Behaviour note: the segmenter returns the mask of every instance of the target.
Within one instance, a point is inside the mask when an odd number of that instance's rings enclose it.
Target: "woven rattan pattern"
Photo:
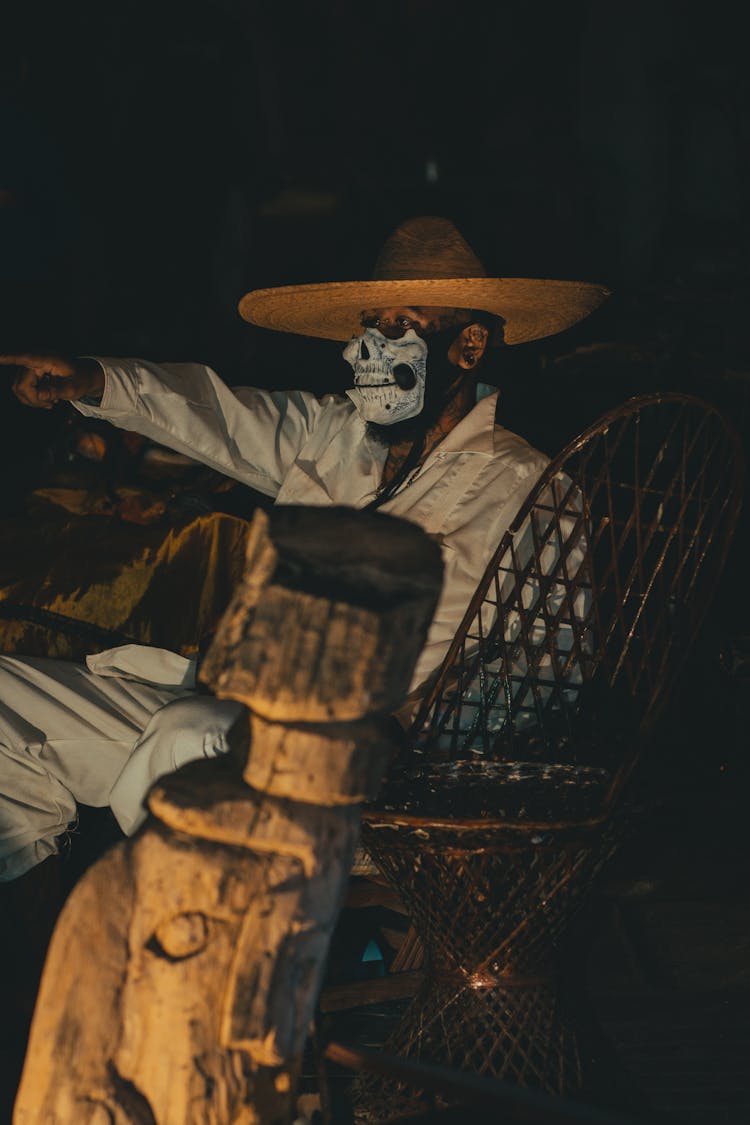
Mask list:
[[[721,570],[738,514],[742,483],[739,441],[716,410],[689,396],[657,395],[635,399],[601,419],[555,459],[519,513],[488,566],[435,682],[412,726],[411,739],[431,759],[477,756],[514,761],[538,758],[548,762],[593,761],[617,769],[623,762],[604,755],[601,737],[582,737],[581,724],[603,718],[613,699],[626,720],[642,730],[654,722],[701,623]],[[605,700],[592,717],[591,691]],[[582,682],[590,687],[588,696],[577,689]]]
[[[559,1013],[559,999],[553,982],[516,990],[499,986],[478,991],[452,988],[440,984],[422,990],[407,1009],[395,1035],[389,1040],[388,1050],[417,1061],[427,1061],[562,1095],[571,1084],[580,1084],[581,1062],[576,1033]],[[356,1085],[356,1120],[364,1122],[377,1122],[420,1113],[429,1103],[422,1091],[402,1083],[373,1076],[361,1076]],[[449,1099],[437,1099],[438,1104],[451,1104]]]
[[[581,1062],[575,1025],[561,1008],[556,979],[557,946],[571,915],[616,846],[623,829],[623,818],[613,817],[582,832],[568,829],[520,834],[507,827],[466,828],[459,836],[449,827],[421,829],[408,824],[364,825],[364,840],[382,871],[400,892],[429,954],[430,976],[410,1005],[387,1044],[390,1052],[561,1094],[580,1086]],[[356,1092],[359,1120],[382,1121],[400,1109],[415,1113],[421,1106],[420,1091],[370,1076],[360,1080]]]
[[[537,1086],[554,1093],[573,1091],[581,1084],[581,1069],[575,1032],[559,1008],[555,983],[555,952],[568,921],[616,845],[625,819],[617,799],[702,622],[724,563],[739,511],[743,466],[737,438],[715,409],[688,396],[656,395],[633,400],[597,422],[553,461],[497,549],[410,733],[410,748],[376,808],[366,811],[362,841],[405,902],[427,953],[429,977],[386,1046],[394,1052]],[[516,778],[527,778],[531,764],[542,767],[532,801],[518,800],[513,785],[487,784],[488,797],[504,818],[492,817],[492,806],[476,811],[458,786],[446,792],[441,810],[429,782],[446,763],[509,763]],[[417,1093],[369,1078],[357,1088],[357,1118],[374,1122],[420,1104]],[[589,789],[583,808],[559,782],[565,771],[577,767],[606,769],[610,782]],[[470,774],[473,785],[481,784],[481,767]]]
[[[364,842],[383,873],[398,890],[430,955],[430,970],[433,977],[477,984],[548,977],[559,937],[577,903],[615,847],[622,830],[620,818],[612,818],[576,835],[563,831],[527,834],[476,832],[473,840],[457,837],[449,828],[428,830],[390,824],[379,830],[376,825],[364,824]]]

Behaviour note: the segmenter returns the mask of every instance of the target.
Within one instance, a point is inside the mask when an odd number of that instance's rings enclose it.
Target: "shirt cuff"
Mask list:
[[[80,413],[89,416],[132,413],[138,398],[138,378],[133,361],[94,356],[81,357],[91,359],[98,363],[104,374],[105,382],[103,392],[98,400],[92,396],[86,396],[73,403]]]

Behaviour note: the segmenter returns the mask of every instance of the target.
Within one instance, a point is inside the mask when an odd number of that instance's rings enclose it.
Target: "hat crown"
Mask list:
[[[386,241],[377,259],[373,273],[373,281],[403,280],[450,279],[488,276],[481,262],[452,222],[444,218],[428,216],[423,216],[408,220],[397,227]]]

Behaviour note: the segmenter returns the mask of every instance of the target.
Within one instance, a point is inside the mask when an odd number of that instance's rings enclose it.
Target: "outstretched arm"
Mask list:
[[[105,382],[104,372],[96,360],[88,358],[69,360],[60,356],[28,354],[0,355],[0,366],[14,366],[19,368],[12,385],[13,392],[23,405],[49,410],[59,401],[76,401],[86,397],[96,397],[102,394]]]
[[[26,354],[0,357],[0,364],[22,366],[13,388],[21,403],[49,410],[57,401],[70,401],[85,415],[102,418],[119,427],[134,431],[187,455],[272,497],[277,494],[284,476],[310,434],[321,408],[314,395],[304,392],[276,392],[247,388],[231,389],[207,366],[193,363],[161,364],[135,359],[68,358]]]

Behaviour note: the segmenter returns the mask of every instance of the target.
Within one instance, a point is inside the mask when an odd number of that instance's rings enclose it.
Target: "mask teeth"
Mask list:
[[[368,362],[358,362],[355,369],[354,375],[355,383],[360,383],[365,379],[372,379],[378,383],[386,383],[390,384],[394,382],[393,378],[387,370],[384,370],[383,364],[373,361]]]

